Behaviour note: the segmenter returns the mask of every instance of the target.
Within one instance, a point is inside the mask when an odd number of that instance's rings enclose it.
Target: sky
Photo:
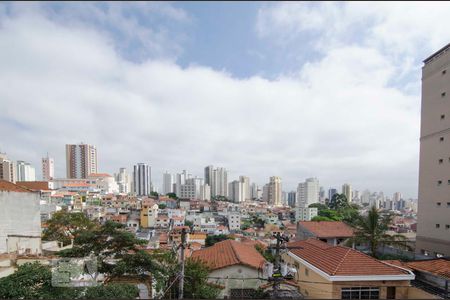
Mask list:
[[[267,182],[270,176],[281,176],[284,191],[290,191],[307,178],[316,176],[325,188],[332,187],[340,189],[343,183],[349,183],[357,190],[383,191],[389,196],[398,191],[409,197],[417,197],[420,120],[421,69],[423,60],[450,41],[450,3],[318,2],[135,2],[39,3],[1,2],[0,8],[0,152],[6,152],[11,159],[30,161],[41,178],[41,158],[48,152],[55,160],[57,177],[65,177],[65,144],[82,142],[97,145],[100,171],[113,174],[122,166],[130,171],[135,163],[144,162],[152,166],[152,177],[156,186],[161,185],[163,171],[175,173],[185,170],[202,178],[206,164],[228,168],[230,181],[244,174],[261,186]]]

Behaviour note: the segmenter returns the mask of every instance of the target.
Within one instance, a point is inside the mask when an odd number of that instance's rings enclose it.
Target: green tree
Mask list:
[[[210,271],[206,264],[198,260],[188,259],[185,265],[185,275],[186,279],[184,293],[185,291],[185,298],[192,299],[215,299],[218,295],[221,290],[208,282],[208,278]]]
[[[54,213],[51,219],[47,221],[47,228],[44,230],[42,238],[44,240],[56,240],[66,245],[70,244],[72,238],[76,238],[78,234],[84,231],[88,231],[93,229],[97,225],[87,217],[84,213],[78,212],[72,213],[65,211],[59,211]]]
[[[0,278],[0,299],[74,299],[80,297],[81,293],[80,289],[65,287],[56,287],[52,286],[52,274],[50,268],[39,263],[35,262],[36,263],[27,263],[18,267],[18,270],[14,273],[6,277]]]
[[[218,242],[229,239],[232,239],[229,235],[221,234],[217,235],[208,235],[205,240],[205,246],[208,247],[213,245]]]
[[[103,273],[107,275],[138,274],[145,272],[160,272],[156,264],[152,262],[150,256],[145,252],[139,250],[139,246],[145,244],[146,241],[138,239],[131,233],[125,230],[125,225],[107,220],[104,225],[100,225],[89,231],[80,232],[74,240],[74,246],[70,249],[60,251],[58,255],[64,257],[81,257],[92,256],[96,257],[98,264],[96,273],[91,275],[96,279],[99,273]]]
[[[310,220],[313,221],[337,221],[324,216],[319,216],[319,215],[314,217]]]
[[[193,226],[193,222],[188,220],[185,220],[185,226],[192,227]]]
[[[160,203],[159,205],[158,203],[158,208],[160,209],[164,209],[168,206],[164,203]]]
[[[155,198],[158,199],[159,198],[159,194],[157,192],[153,191],[151,191],[150,194],[150,196]]]
[[[264,250],[262,246],[260,245],[255,245],[255,249],[268,261],[272,263],[276,262],[275,261],[275,257],[272,252],[268,249]]]
[[[367,216],[359,215],[354,224],[356,230],[353,239],[349,242],[362,243],[368,244],[369,248],[369,254],[374,257],[376,257],[376,252],[379,246],[386,245],[390,245],[408,249],[409,247],[406,243],[406,237],[397,234],[393,235],[386,234],[392,221],[392,215],[390,214],[381,215],[374,205],[368,212]]]
[[[168,196],[170,198],[174,199],[178,199],[178,198],[175,193],[167,193],[166,196]]]
[[[317,208],[319,213],[323,210],[325,210],[329,208],[325,205],[321,203],[314,203],[312,204],[311,204],[307,207],[312,208]]]
[[[343,194],[335,193],[337,194],[334,194],[328,205],[330,209],[337,210],[344,209],[342,208],[348,207],[348,201],[345,195]]]
[[[326,209],[321,211],[320,211],[318,215],[322,217],[328,218],[329,219],[333,221],[341,221],[342,219],[342,218],[339,212],[335,210],[330,209]]]
[[[117,283],[116,284],[100,285],[87,288],[84,298],[89,299],[136,299],[137,296],[139,296],[139,290],[137,286],[131,284]]]

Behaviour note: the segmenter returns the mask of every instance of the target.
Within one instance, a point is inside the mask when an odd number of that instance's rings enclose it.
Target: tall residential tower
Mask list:
[[[67,178],[77,178],[75,179],[87,178],[90,174],[94,173],[98,173],[97,156],[97,150],[95,146],[81,143],[82,144],[66,144],[66,166]]]
[[[416,246],[416,252],[432,256],[450,256],[450,43],[425,60],[422,70],[422,97],[421,120],[420,147],[419,180],[418,215]]]

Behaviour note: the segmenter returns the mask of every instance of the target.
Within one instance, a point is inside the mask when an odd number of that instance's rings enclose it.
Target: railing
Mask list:
[[[450,292],[447,290],[434,286],[423,281],[418,280],[414,280],[412,281],[411,282],[412,286],[416,287],[425,291],[429,293],[440,297],[445,299],[449,299],[450,295]]]

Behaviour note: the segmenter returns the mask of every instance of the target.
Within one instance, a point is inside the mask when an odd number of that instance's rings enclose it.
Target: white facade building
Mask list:
[[[1,187],[0,192],[0,253],[35,254],[41,254],[41,229],[40,200],[39,193],[27,192],[24,188],[22,192],[17,192],[17,186],[10,182],[11,186]]]
[[[174,192],[173,188],[174,180],[174,176],[166,171],[163,175],[163,180],[162,193],[165,195],[169,194]]]
[[[296,212],[296,219],[295,217],[296,222],[301,221],[311,221],[314,217],[318,215],[318,209],[314,207],[310,208],[297,207]]]
[[[36,178],[35,169],[30,163],[23,161],[17,161],[16,176],[17,176],[16,180],[19,181],[36,181]]]
[[[247,201],[252,199],[251,194],[251,190],[250,181],[249,177],[245,176],[241,176],[240,175],[239,180],[242,184],[244,199],[244,201]]]
[[[115,174],[115,179],[117,183],[118,187],[120,193],[128,194],[132,192],[132,182],[131,175],[127,172],[126,168],[119,168],[119,173]]]
[[[139,196],[146,196],[150,194],[151,190],[151,167],[148,165],[144,163],[138,163],[138,164],[134,166],[133,178],[134,188],[134,193]]]
[[[47,154],[47,157],[42,158],[42,177],[43,181],[49,181],[55,177],[54,166],[54,159],[50,157]]]
[[[229,183],[229,199],[234,202],[237,203],[243,202],[245,199],[245,192],[244,183],[241,181],[236,180]]]
[[[297,195],[296,197],[297,207],[307,208],[310,204],[317,203],[319,202],[319,192],[320,188],[318,179],[316,178],[309,178],[304,182],[299,184],[297,188]]]

